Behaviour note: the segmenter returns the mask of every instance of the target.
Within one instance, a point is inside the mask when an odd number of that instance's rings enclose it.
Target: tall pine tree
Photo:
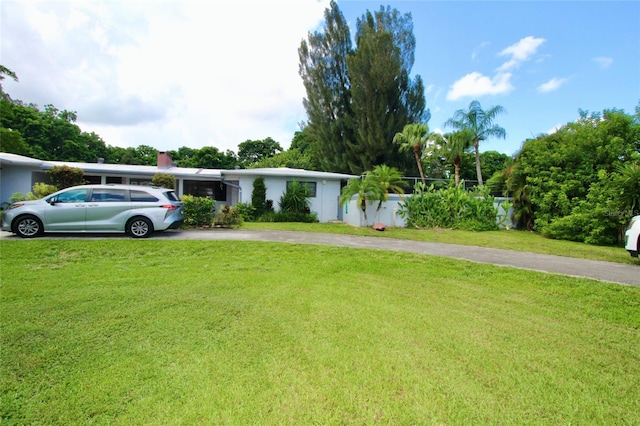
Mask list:
[[[300,72],[307,91],[307,97],[304,102],[308,117],[308,125],[312,129],[323,169],[358,174],[371,169],[376,165],[385,164],[395,167],[407,173],[413,173],[415,168],[409,159],[399,154],[392,141],[395,134],[401,131],[407,123],[426,123],[431,115],[425,109],[424,86],[419,75],[411,82],[410,74],[414,60],[415,42],[411,14],[401,15],[397,10],[383,7],[374,14],[368,12],[357,22],[356,49],[352,49],[348,27],[336,3],[332,2],[325,14],[326,23],[324,33],[309,34],[309,43],[303,41],[300,50],[301,67]]]
[[[350,84],[347,72],[346,58],[352,51],[351,37],[347,22],[335,2],[331,2],[330,8],[325,10],[325,23],[324,32],[309,33],[308,41],[303,40],[299,49],[300,66],[299,71],[306,89],[307,96],[303,101],[308,117],[307,130],[316,146],[314,150],[318,157],[318,162],[323,170],[342,172],[349,172],[348,163],[347,141],[353,138],[352,131],[347,122],[352,113]]]

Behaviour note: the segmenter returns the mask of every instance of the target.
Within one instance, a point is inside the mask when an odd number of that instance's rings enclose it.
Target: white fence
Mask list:
[[[401,196],[396,194],[389,194],[389,199],[381,204],[378,210],[378,201],[371,203],[367,203],[366,214],[366,218],[357,202],[357,196],[355,196],[347,203],[342,208],[342,221],[353,226],[364,227],[371,226],[377,223],[381,223],[388,227],[406,227],[406,218],[399,213],[400,209],[400,203],[405,199],[411,197],[410,194]],[[495,201],[494,205],[497,210],[496,222],[501,228],[510,227],[514,227],[511,218],[514,211],[511,207],[508,212],[503,208],[503,203],[511,199],[503,197],[495,197]]]

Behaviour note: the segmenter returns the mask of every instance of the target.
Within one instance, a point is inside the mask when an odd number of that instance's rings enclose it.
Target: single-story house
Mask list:
[[[185,194],[213,198],[217,209],[222,205],[234,205],[239,202],[251,203],[254,179],[263,177],[267,191],[266,198],[273,200],[274,208],[278,210],[278,202],[285,191],[288,182],[295,180],[308,185],[310,190],[310,210],[316,213],[320,222],[326,222],[342,219],[342,210],[339,204],[339,199],[341,188],[347,180],[356,177],[351,175],[284,168],[239,169],[229,170],[186,168],[176,167],[168,153],[159,152],[157,166],[144,166],[113,164],[108,164],[100,159],[95,163],[85,163],[53,161],[46,161],[8,153],[0,153],[0,203],[8,203],[15,192],[29,193],[34,184],[40,182],[50,182],[46,171],[53,167],[65,165],[82,169],[86,182],[100,184],[149,184],[156,173],[172,174],[176,179],[176,192],[180,196]]]

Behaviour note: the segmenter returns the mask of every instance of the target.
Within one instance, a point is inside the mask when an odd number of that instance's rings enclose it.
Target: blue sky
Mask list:
[[[209,146],[237,151],[237,145],[245,140],[272,137],[287,149],[299,123],[307,117],[301,104],[305,93],[298,72],[297,48],[308,32],[322,25],[327,0],[191,0],[158,2],[151,0],[3,0],[0,4],[0,62],[18,74],[20,82],[5,80],[3,87],[14,98],[40,105],[52,104],[61,109],[77,111],[80,128],[98,133],[107,144],[119,146],[149,145],[161,150]],[[481,149],[514,154],[523,141],[578,118],[578,109],[597,111],[616,107],[631,114],[640,101],[640,1],[394,1],[390,2],[340,1],[339,6],[355,32],[356,19],[368,10],[375,11],[385,4],[412,15],[417,45],[413,73],[421,75],[425,84],[427,105],[433,116],[428,124],[432,131],[445,131],[444,122],[476,98],[485,108],[500,104],[508,111],[496,121],[507,130],[507,140],[487,140]]]
[[[516,152],[527,138],[552,131],[555,127],[577,119],[579,109],[594,111],[616,108],[632,113],[640,101],[640,2],[512,1],[477,2],[411,1],[385,3],[350,1],[339,3],[346,18],[354,22],[364,9],[378,10],[381,4],[388,4],[402,12],[412,14],[416,39],[416,60],[412,73],[421,75],[427,88],[426,99],[432,115],[429,125],[431,130],[448,130],[442,125],[458,109],[466,109],[472,99],[478,99],[485,108],[501,104],[508,112],[495,120],[508,132],[505,140],[487,140],[483,146],[484,150],[496,150],[510,155]]]

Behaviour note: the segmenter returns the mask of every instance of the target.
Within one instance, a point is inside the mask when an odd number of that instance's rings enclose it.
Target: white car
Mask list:
[[[632,218],[626,231],[625,236],[625,247],[632,257],[638,257],[640,250],[640,215]]]
[[[136,238],[148,237],[155,231],[178,228],[183,222],[183,204],[172,189],[131,185],[84,185],[64,189],[39,200],[14,202],[2,215],[2,230],[12,232],[23,238],[40,237],[44,232],[125,232]]]

